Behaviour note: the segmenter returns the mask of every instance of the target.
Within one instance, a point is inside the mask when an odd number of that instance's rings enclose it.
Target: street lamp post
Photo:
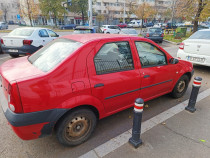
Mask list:
[[[88,0],[89,7],[88,12],[89,22],[89,26],[92,27],[92,0]]]

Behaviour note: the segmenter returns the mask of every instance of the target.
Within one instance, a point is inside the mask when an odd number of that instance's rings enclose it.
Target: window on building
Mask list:
[[[103,13],[106,14],[106,10],[104,10]]]
[[[98,13],[101,14],[101,10],[97,10]]]
[[[101,6],[101,2],[97,2],[96,4],[97,6]]]

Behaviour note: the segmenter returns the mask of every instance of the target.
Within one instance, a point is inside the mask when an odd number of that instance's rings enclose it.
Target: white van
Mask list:
[[[140,20],[132,20],[128,25],[128,27],[141,27],[142,21]]]

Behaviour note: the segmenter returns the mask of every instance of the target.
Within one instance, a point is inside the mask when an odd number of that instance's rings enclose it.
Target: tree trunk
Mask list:
[[[198,29],[198,23],[201,13],[204,8],[206,4],[204,1],[206,0],[199,0],[198,10],[197,11],[194,22],[193,29],[193,33],[197,31]]]
[[[82,25],[85,25],[85,22],[83,10],[82,12]]]

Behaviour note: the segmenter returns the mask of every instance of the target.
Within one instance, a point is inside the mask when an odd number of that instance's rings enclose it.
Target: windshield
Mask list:
[[[7,35],[10,36],[31,36],[31,35],[34,31],[34,29],[30,29],[24,28],[25,29],[21,28],[18,28],[14,30]]]
[[[36,67],[44,72],[48,72],[50,70],[54,68],[71,54],[82,45],[82,43],[71,40],[65,39],[58,39],[51,42],[51,43],[39,50],[28,58],[29,62]]]
[[[128,34],[137,34],[136,30],[123,30],[122,28],[122,32]]]
[[[196,32],[189,37],[189,39],[210,39],[210,31],[198,31]]]
[[[93,33],[93,30],[89,29],[75,29],[73,33],[76,34],[84,34]]]
[[[161,32],[163,30],[160,28],[150,28],[149,31],[150,32],[154,33],[155,32]]]

